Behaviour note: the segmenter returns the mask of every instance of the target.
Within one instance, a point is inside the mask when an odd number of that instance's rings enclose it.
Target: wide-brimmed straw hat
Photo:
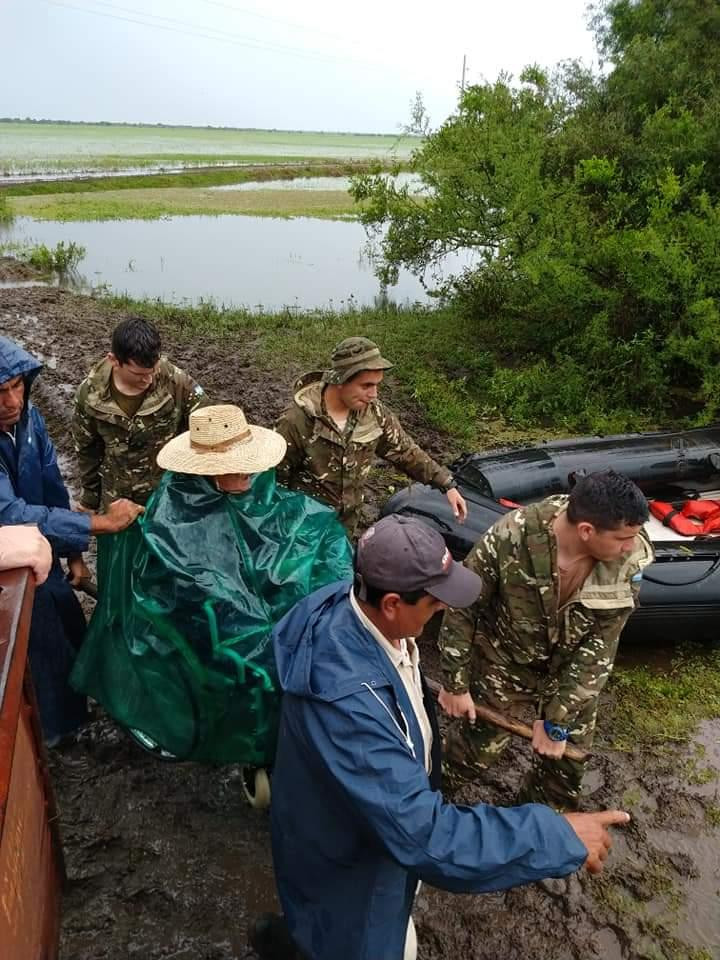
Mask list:
[[[208,476],[230,474],[255,474],[276,466],[284,457],[287,446],[284,437],[270,429],[248,424],[242,409],[233,405],[218,405],[204,407],[193,411],[189,417],[189,430],[166,443],[157,455],[157,462],[160,467],[174,472]]]

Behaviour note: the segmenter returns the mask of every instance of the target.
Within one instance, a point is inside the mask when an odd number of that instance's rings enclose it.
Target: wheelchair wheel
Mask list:
[[[163,748],[147,734],[137,728],[126,728],[126,732],[133,741],[145,751],[157,759],[169,762],[180,762],[181,758]]]
[[[270,780],[267,770],[261,767],[243,766],[241,770],[241,776],[242,788],[247,801],[253,809],[263,810],[268,808],[270,804],[271,794]]]

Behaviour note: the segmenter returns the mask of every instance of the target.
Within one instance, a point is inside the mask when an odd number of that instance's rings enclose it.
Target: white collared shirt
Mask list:
[[[431,773],[431,751],[433,739],[432,729],[425,709],[419,667],[419,651],[414,638],[404,638],[399,641],[400,647],[394,646],[365,614],[359,605],[352,589],[350,593],[351,607],[361,623],[374,638],[386,654],[397,671],[407,692],[423,737],[425,771]]]

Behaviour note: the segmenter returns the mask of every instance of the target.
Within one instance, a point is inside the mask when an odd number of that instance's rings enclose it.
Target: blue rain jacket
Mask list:
[[[29,397],[32,384],[42,368],[41,363],[12,341],[0,336],[0,385],[22,374],[25,382],[25,409],[15,429],[15,442],[6,434],[0,431],[0,525],[35,523],[50,542],[59,557],[87,550],[90,529],[90,516],[70,510],[69,497],[58,467],[54,446],[50,440],[44,420]]]
[[[22,374],[25,384],[25,407],[15,430],[15,440],[0,430],[0,525],[36,524],[52,545],[55,559],[48,580],[36,590],[30,634],[29,658],[45,736],[50,739],[71,732],[86,718],[86,700],[70,689],[68,679],[75,651],[81,642],[85,627],[84,615],[72,589],[65,579],[57,557],[86,551],[90,532],[90,516],[70,510],[69,497],[58,467],[55,451],[42,416],[30,399],[30,389],[42,366],[39,361],[9,339],[0,336],[0,385]]]
[[[532,804],[505,809],[483,804],[464,808],[446,803],[440,793],[431,789],[422,758],[421,733],[402,681],[382,648],[358,620],[349,603],[350,584],[343,581],[317,591],[296,605],[275,628],[274,643],[279,678],[284,692],[271,807],[273,857],[279,894],[292,936],[308,960],[401,960],[417,880],[452,892],[481,893],[572,873],[582,865],[588,853],[565,819],[544,805]]]

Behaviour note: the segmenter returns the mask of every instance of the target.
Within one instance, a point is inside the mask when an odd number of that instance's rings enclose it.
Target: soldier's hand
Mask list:
[[[453,510],[454,517],[462,524],[467,517],[467,505],[465,500],[456,488],[452,488],[446,492],[446,496]]]
[[[474,703],[471,694],[468,692],[461,694],[453,694],[442,688],[438,696],[438,701],[443,710],[450,716],[459,718],[466,716],[470,723],[475,723],[476,719],[476,712]]]
[[[549,738],[546,733],[544,727],[544,721],[541,719],[536,719],[533,724],[532,748],[534,752],[540,755],[556,759],[562,758],[565,752],[567,741],[555,741]]]
[[[126,499],[119,499],[110,503],[105,514],[91,516],[91,533],[117,533],[129,527],[140,514],[144,513],[144,507]]]
[[[591,873],[600,873],[606,860],[611,846],[612,840],[607,828],[612,825],[627,824],[630,820],[630,815],[624,811],[616,810],[610,810],[596,813],[570,813],[563,815],[588,851],[588,856],[583,866]]]
[[[52,565],[53,558],[50,544],[35,525],[9,525],[0,527],[0,570],[24,567],[31,567],[37,585],[44,583],[47,578]]]

